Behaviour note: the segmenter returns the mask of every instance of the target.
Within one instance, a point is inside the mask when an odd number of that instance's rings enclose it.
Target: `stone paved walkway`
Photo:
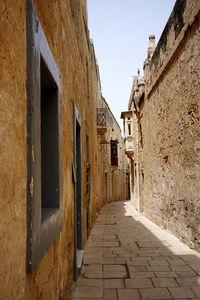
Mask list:
[[[84,261],[81,274],[75,288],[73,300],[128,300],[141,299],[145,300],[168,299],[185,299],[200,300],[200,255],[196,252],[190,249],[173,236],[163,230],[134,210],[129,202],[116,202],[105,206],[102,210],[91,232],[89,240],[86,246]]]

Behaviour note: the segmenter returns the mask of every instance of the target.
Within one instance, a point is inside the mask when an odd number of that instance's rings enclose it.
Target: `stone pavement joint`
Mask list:
[[[73,293],[72,300],[133,300],[167,300],[169,299],[200,300],[200,254],[192,250],[175,237],[153,223],[135,210],[129,201],[124,202],[115,202],[104,206],[91,231],[89,239],[85,247],[85,253],[80,277],[77,282]]]

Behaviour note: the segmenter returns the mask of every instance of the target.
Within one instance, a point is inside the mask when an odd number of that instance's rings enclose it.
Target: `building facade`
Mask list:
[[[99,107],[97,115],[97,127],[99,140],[100,150],[102,162],[102,189],[104,192],[103,198],[105,203],[109,203],[109,202],[129,199],[129,177],[128,162],[126,157],[124,153],[125,147],[120,127],[108,105],[105,99],[102,96],[99,103]]]
[[[148,53],[144,66],[144,77],[135,76],[129,103],[129,110],[132,114],[134,149],[131,166],[132,182],[132,202],[134,206],[152,220],[170,231],[198,250],[200,249],[200,205],[200,162],[199,158],[200,118],[200,103],[199,99],[200,85],[200,23],[200,1],[177,0],[157,46],[155,46],[155,37],[150,35]]]
[[[11,1],[2,0],[0,4],[0,70],[0,97],[1,101],[0,124],[0,214],[1,218],[0,233],[0,299],[69,299],[72,285],[78,276],[85,244],[90,230],[104,202],[102,195],[102,173],[106,173],[102,164],[102,156],[97,129],[97,111],[101,100],[100,79],[93,46],[89,36],[87,21],[87,6],[85,0],[56,1],[44,0]]]

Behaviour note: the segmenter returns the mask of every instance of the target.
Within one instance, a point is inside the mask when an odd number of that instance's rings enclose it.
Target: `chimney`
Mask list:
[[[148,56],[148,60],[150,61],[154,52],[155,48],[156,48],[155,39],[155,35],[150,35],[149,37],[149,41]]]

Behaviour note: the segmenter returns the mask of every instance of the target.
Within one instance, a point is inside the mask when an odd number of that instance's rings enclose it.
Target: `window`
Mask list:
[[[111,166],[118,166],[118,153],[117,140],[112,140],[110,141],[111,149]]]
[[[27,158],[28,172],[27,203],[28,207],[27,220],[27,271],[30,272],[34,270],[43,255],[56,238],[60,232],[62,223],[60,199],[60,175],[59,152],[59,112],[60,90],[60,78],[59,71],[37,16],[32,6],[32,2],[27,0],[27,112],[27,123],[28,141]]]
[[[128,134],[130,137],[131,133],[131,124],[128,124]]]
[[[58,129],[58,87],[41,55],[40,60],[40,68],[41,106],[41,172],[41,200],[42,222],[43,222],[53,213],[56,208],[59,208],[59,143],[58,138],[59,134]]]

